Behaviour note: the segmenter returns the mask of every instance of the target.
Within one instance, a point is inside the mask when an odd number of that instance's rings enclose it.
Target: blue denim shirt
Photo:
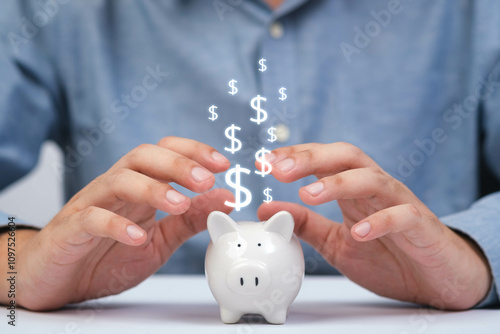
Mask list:
[[[495,0],[355,0],[288,0],[274,13],[261,1],[158,1],[50,0],[50,1],[6,1],[0,13],[0,189],[7,186],[30,171],[36,163],[42,142],[53,139],[62,149],[65,157],[63,164],[53,163],[53,172],[65,180],[65,194],[68,199],[130,150],[142,143],[156,143],[160,138],[171,135],[191,138],[210,144],[230,158],[232,163],[254,170],[255,152],[260,149],[311,142],[327,143],[345,141],[360,147],[388,172],[403,182],[447,224],[473,238],[486,254],[497,282],[500,278],[500,192],[479,200],[480,161],[484,161],[495,177],[500,177],[500,2]],[[265,198],[262,191],[269,186],[275,200],[299,202],[297,190],[313,180],[309,178],[284,185],[269,177],[261,177],[253,172],[242,181],[253,194],[253,203],[232,215],[237,220],[255,220],[257,208]],[[209,240],[207,233],[201,233],[180,248],[162,270],[168,272],[199,273],[203,271],[204,253]],[[260,126],[248,120],[256,115],[249,102],[258,94],[266,97],[267,123]],[[232,123],[242,128],[238,134],[244,147],[233,156],[223,149],[231,144],[223,132]],[[333,270],[306,246],[306,268],[310,273],[327,273]],[[333,220],[341,221],[341,215],[335,202],[312,208]],[[271,126],[280,127],[280,140],[269,143],[267,129]],[[237,80],[238,94],[229,94],[228,81]],[[217,105],[218,120],[209,120],[210,105]],[[281,86],[286,88],[287,100],[279,100]],[[259,71],[262,57],[266,60],[266,72]],[[224,175],[219,175],[217,185],[225,186]],[[493,288],[489,301],[496,297]]]

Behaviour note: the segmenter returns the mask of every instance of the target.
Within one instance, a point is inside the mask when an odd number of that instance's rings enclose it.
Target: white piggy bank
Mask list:
[[[205,272],[210,289],[220,307],[221,320],[226,323],[237,323],[244,314],[261,314],[269,323],[280,324],[285,322],[289,306],[297,295],[300,289],[304,275],[304,256],[299,240],[293,233],[294,223],[292,215],[285,211],[279,212],[265,222],[241,222],[237,223],[227,215],[218,211],[213,211],[208,217],[207,226],[212,241],[208,247],[205,260]]]

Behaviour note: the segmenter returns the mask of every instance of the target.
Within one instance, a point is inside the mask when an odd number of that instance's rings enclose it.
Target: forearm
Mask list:
[[[5,305],[9,304],[13,300],[18,299],[20,291],[16,288],[12,289],[11,285],[16,287],[19,276],[23,274],[17,271],[19,261],[22,255],[23,246],[27,245],[30,241],[32,237],[38,233],[36,230],[30,229],[19,229],[14,231],[4,232],[0,234],[0,277],[4,277],[0,281],[0,304]],[[12,272],[16,274],[8,274]]]

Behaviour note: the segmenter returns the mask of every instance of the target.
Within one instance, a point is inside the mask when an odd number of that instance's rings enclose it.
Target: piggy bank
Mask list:
[[[292,215],[285,211],[281,211],[265,222],[236,222],[222,212],[214,211],[208,216],[207,225],[211,240],[206,253],[205,264],[205,273],[211,291],[219,305],[221,318],[224,323],[237,323],[244,314],[260,314],[271,324],[283,324],[287,316],[289,306],[298,294],[304,277],[304,255],[298,238],[293,234],[294,222]]]

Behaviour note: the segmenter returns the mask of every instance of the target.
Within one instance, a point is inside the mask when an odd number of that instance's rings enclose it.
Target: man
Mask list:
[[[236,218],[257,215],[262,221],[281,209],[294,214],[297,235],[319,252],[327,262],[355,282],[383,296],[451,309],[498,304],[497,282],[500,276],[499,226],[500,196],[498,192],[478,201],[481,160],[498,177],[500,173],[500,63],[499,3],[495,1],[345,1],[191,1],[51,1],[40,4],[36,1],[10,2],[1,15],[3,42],[0,63],[0,131],[1,187],[26,174],[34,166],[42,141],[54,139],[64,150],[65,162],[52,168],[66,180],[67,205],[40,231],[24,229],[17,230],[19,304],[33,310],[54,309],[69,303],[119,292],[138,284],[165,264],[171,271],[200,272],[207,238],[189,238],[206,228],[206,216],[213,210],[229,211],[233,196],[227,189],[212,189],[218,175],[238,162],[258,171],[264,161],[253,164],[256,151],[264,147],[274,150],[265,159],[273,164],[272,176],[262,177],[254,172],[241,184],[255,195],[251,205],[234,214]],[[224,150],[232,136],[223,134],[233,124],[238,125],[244,148],[232,154]],[[307,248],[305,253],[312,272],[327,272],[329,267]],[[248,120],[265,107],[269,113],[269,122],[261,125]],[[122,285],[109,289],[107,280],[118,272],[126,278]],[[265,205],[257,194],[270,187],[275,200]],[[281,137],[270,143],[265,133],[275,125]],[[228,81],[237,80],[238,94],[228,94]],[[248,103],[256,96],[268,97],[260,105]],[[217,118],[208,112],[213,104],[217,107]],[[8,241],[4,232],[0,240],[2,249]],[[285,87],[287,99],[277,94]]]

